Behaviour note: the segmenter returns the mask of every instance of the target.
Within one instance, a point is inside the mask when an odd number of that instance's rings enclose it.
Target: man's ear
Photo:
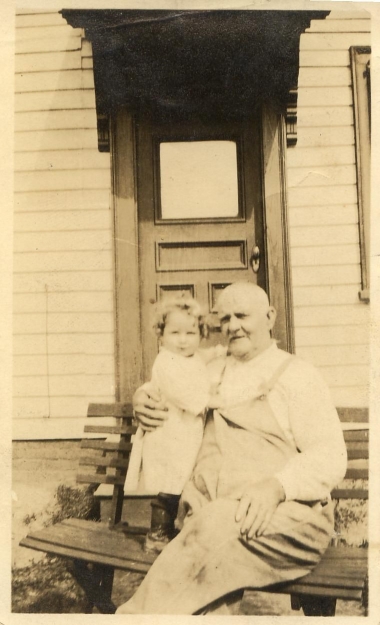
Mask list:
[[[272,306],[270,306],[267,313],[268,323],[268,328],[271,329],[273,328],[276,318],[277,314],[275,308]]]

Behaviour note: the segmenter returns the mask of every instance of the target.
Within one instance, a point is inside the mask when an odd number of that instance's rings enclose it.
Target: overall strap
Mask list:
[[[294,357],[293,355],[289,355],[289,357],[284,360],[281,365],[277,368],[267,384],[267,392],[271,391],[274,387],[278,380],[287,368],[292,361],[293,361]]]

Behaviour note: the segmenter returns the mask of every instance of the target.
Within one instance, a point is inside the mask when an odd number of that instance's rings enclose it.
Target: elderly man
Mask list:
[[[133,598],[118,609],[117,613],[142,614],[235,614],[244,587],[257,589],[298,578],[306,574],[317,564],[333,533],[332,505],[329,496],[330,491],[344,476],[346,468],[346,451],[339,420],[325,383],[313,366],[279,349],[270,336],[276,315],[263,289],[251,283],[235,283],[224,290],[218,302],[218,314],[223,332],[228,338],[228,356],[218,362],[220,404],[207,419],[203,441],[192,476],[182,493],[182,506],[186,513],[183,529],[158,557]],[[139,390],[135,397],[135,409],[144,428],[151,429],[166,416],[155,394]]]

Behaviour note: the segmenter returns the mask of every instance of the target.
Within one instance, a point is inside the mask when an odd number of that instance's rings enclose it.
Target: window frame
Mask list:
[[[352,80],[356,161],[359,239],[361,272],[361,289],[358,294],[361,301],[368,303],[370,298],[370,191],[371,169],[371,92],[370,67],[371,47],[354,46],[350,47],[350,55]]]

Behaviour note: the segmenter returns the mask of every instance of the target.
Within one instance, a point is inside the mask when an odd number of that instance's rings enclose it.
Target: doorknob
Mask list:
[[[260,265],[260,250],[258,246],[257,245],[253,247],[250,258],[250,263],[252,270],[254,273],[258,273]]]

